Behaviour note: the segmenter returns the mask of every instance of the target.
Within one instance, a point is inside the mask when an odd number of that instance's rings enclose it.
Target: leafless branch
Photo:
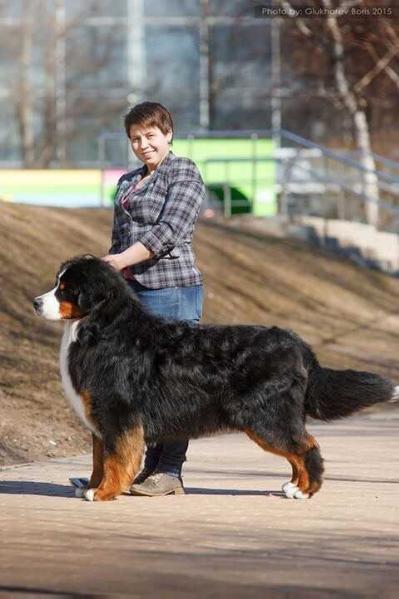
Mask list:
[[[388,52],[382,57],[378,59],[374,67],[367,73],[354,85],[353,90],[357,93],[361,93],[378,75],[386,70],[389,63],[395,56],[399,54],[399,47],[392,46]],[[376,55],[375,49],[373,54]]]
[[[295,24],[297,28],[301,31],[301,33],[307,37],[309,37],[313,36],[313,32],[312,31],[306,24],[304,19],[299,18],[295,17]],[[286,0],[280,0],[280,3],[282,7],[286,10],[289,15],[290,11],[294,12],[295,8]]]

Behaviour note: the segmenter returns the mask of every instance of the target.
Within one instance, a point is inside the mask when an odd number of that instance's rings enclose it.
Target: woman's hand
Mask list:
[[[118,271],[122,270],[127,266],[125,262],[122,254],[110,254],[103,257],[102,260],[107,263],[111,266]]]
[[[102,260],[110,264],[114,268],[119,271],[125,268],[149,259],[153,257],[154,253],[148,249],[140,242],[136,242],[124,251],[118,254],[107,255],[102,258]]]

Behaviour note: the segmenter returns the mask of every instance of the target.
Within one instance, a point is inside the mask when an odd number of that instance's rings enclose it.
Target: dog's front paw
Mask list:
[[[89,488],[84,490],[83,496],[86,501],[92,501],[90,502],[97,501],[95,502],[104,501],[110,501],[115,500],[120,492],[110,491],[99,488]]]
[[[91,502],[96,500],[95,496],[96,494],[97,489],[95,488],[89,488],[85,489],[78,489],[82,491],[82,493],[81,497],[82,497],[87,501],[91,501]]]
[[[291,482],[286,482],[282,487],[282,489],[287,498],[292,499],[306,499],[310,497],[310,494],[302,491],[299,488],[296,484]]]
[[[295,494],[299,490],[298,486],[294,483],[290,482],[286,482],[288,483],[283,484],[282,489],[287,498],[291,499],[294,498]]]
[[[299,489],[295,492],[294,497],[296,499],[306,499],[310,498],[310,494],[303,492]]]

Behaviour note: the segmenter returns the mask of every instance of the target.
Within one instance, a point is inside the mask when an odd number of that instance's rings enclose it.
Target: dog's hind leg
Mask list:
[[[301,441],[297,442],[292,441],[289,445],[283,448],[277,446],[256,433],[247,429],[245,431],[250,438],[266,451],[286,458],[292,466],[292,477],[291,481],[283,485],[283,491],[288,498],[304,499],[310,497],[320,489],[322,483],[323,461],[317,443],[314,438],[306,433]]]
[[[322,484],[322,477],[324,470],[323,459],[320,453],[319,447],[316,441],[312,436],[308,435],[308,439],[310,443],[304,454],[304,462],[305,468],[308,474],[308,481],[309,485],[306,491],[312,497],[320,488]],[[302,491],[301,480],[299,479],[298,485],[300,490]]]
[[[136,426],[131,430],[122,434],[113,445],[112,450],[104,449],[103,470],[103,477],[98,487],[86,490],[84,494],[85,498],[90,501],[105,501],[113,499],[122,492],[127,491],[133,479],[140,467],[144,445],[144,437],[142,427]]]
[[[306,433],[304,440],[299,444],[299,448],[293,454],[289,453],[285,456],[291,464],[293,472],[292,479],[283,485],[282,489],[288,498],[297,498],[297,499],[310,497],[320,489],[322,483],[323,465],[323,461],[316,440],[310,435]]]

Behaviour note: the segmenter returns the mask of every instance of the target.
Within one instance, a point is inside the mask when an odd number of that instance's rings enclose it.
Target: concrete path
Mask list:
[[[319,440],[326,463],[325,483],[321,492],[310,501],[287,500],[279,492],[282,483],[290,478],[288,465],[281,459],[263,452],[243,435],[222,436],[191,442],[185,478],[188,495],[158,498],[123,497],[114,502],[95,504],[76,499],[67,481],[69,476],[83,476],[89,474],[89,460],[87,456],[9,468],[0,472],[0,596],[97,596],[104,595],[160,598],[301,597],[308,599],[323,597],[399,597],[399,412],[349,419],[339,424],[309,426]]]

